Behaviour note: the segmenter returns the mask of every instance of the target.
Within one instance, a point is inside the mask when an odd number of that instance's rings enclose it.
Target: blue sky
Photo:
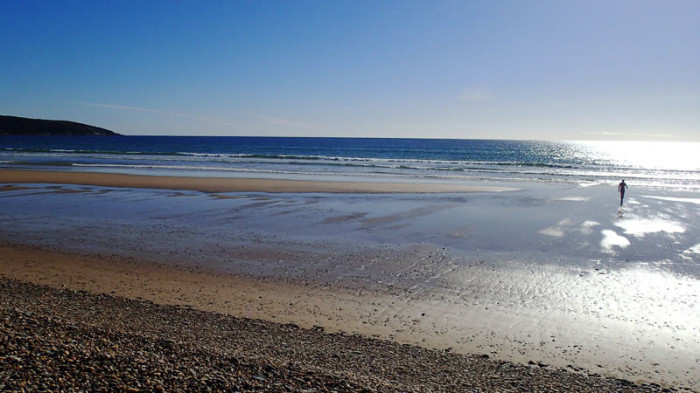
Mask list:
[[[0,0],[0,114],[80,121],[126,134],[490,138],[521,139],[603,139],[700,140],[700,0],[626,1],[377,1],[58,1]]]

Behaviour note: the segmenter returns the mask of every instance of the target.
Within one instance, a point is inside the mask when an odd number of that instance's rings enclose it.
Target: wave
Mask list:
[[[106,150],[84,149],[71,149],[41,148],[2,148],[0,151],[19,153],[51,153],[71,155],[141,155],[164,156],[178,155],[177,153],[165,152],[132,151],[130,150]]]
[[[240,175],[336,177],[368,177],[448,181],[531,181],[576,183],[605,182],[618,178],[634,179],[636,184],[688,184],[691,188],[700,185],[700,170],[688,165],[654,168],[652,162],[609,159],[615,155],[597,153],[569,144],[482,141],[384,140],[321,140],[241,138],[203,138],[134,137],[109,140],[99,139],[22,139],[17,143],[1,139],[0,154],[0,167],[74,167],[78,170],[117,171],[128,173],[168,172],[178,174],[190,172],[197,176],[218,176],[229,173]],[[692,161],[693,155],[685,154],[680,156]]]
[[[539,168],[556,170],[611,171],[625,171],[634,172],[644,168],[609,163],[604,161],[591,163],[569,162],[547,162],[540,160],[499,160],[491,154],[485,154],[482,159],[457,159],[402,157],[381,157],[337,156],[314,154],[231,153],[215,152],[165,151],[143,151],[139,150],[42,148],[6,147],[1,149],[0,153],[28,155],[40,154],[97,159],[103,158],[108,161],[118,158],[129,160],[140,160],[147,159],[167,161],[190,161],[257,164],[270,162],[275,163],[282,162],[294,165],[313,165],[340,166],[364,168],[387,168],[405,170],[428,170],[461,172],[473,170],[480,170],[485,167],[506,168],[510,169],[515,168],[525,171]],[[413,150],[410,154],[417,154]]]
[[[284,154],[240,153],[214,153],[178,151],[145,151],[98,149],[73,149],[51,148],[37,148],[7,147],[0,150],[5,152],[26,153],[51,153],[71,155],[146,156],[165,157],[169,156],[176,157],[190,157],[204,159],[253,159],[276,160],[293,160],[318,162],[318,161],[396,163],[408,164],[455,165],[484,164],[502,166],[545,167],[560,168],[572,168],[581,164],[569,163],[552,163],[537,161],[497,161],[484,156],[484,159],[447,159],[400,157],[377,157],[343,156]],[[420,152],[412,151],[414,155]]]
[[[1,161],[6,165],[102,167],[190,169],[194,168],[214,170],[234,170],[239,172],[250,171],[262,167],[297,167],[318,168],[320,172],[327,172],[333,168],[363,171],[387,170],[395,173],[406,172],[414,172],[418,174],[426,174],[431,172],[444,173],[485,173],[518,174],[522,176],[540,175],[553,176],[610,177],[644,178],[648,177],[700,181],[700,171],[676,170],[647,170],[626,166],[608,166],[590,165],[580,166],[553,164],[528,163],[488,162],[468,161],[464,162],[437,160],[361,159],[354,158],[329,160],[319,158],[315,161],[292,158],[297,156],[285,156],[285,160],[257,158],[239,158],[231,159],[231,154],[219,159],[200,159],[190,160],[174,157],[152,156],[153,155],[136,157],[127,155],[106,157],[92,155],[62,159],[56,156],[50,157],[34,157],[30,160],[20,159],[5,159]]]

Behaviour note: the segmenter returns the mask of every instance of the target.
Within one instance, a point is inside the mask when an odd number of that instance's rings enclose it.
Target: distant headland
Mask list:
[[[12,116],[0,115],[0,135],[93,135],[118,136],[119,134],[109,130],[85,124],[70,121],[54,120],[34,119]]]

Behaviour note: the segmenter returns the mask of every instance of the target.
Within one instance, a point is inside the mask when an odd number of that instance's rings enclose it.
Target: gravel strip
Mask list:
[[[432,350],[347,334],[326,334],[321,328],[305,329],[289,324],[284,325],[199,311],[183,307],[157,305],[153,303],[79,291],[61,290],[0,278],[0,391],[183,392],[558,392],[649,392],[676,391],[656,385],[639,385],[626,381],[533,364],[529,366],[491,360],[483,356],[471,356]]]

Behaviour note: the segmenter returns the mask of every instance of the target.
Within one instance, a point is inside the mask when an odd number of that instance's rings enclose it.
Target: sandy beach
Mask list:
[[[152,302],[78,291],[52,289],[0,277],[0,326],[1,338],[0,389],[12,391],[74,390],[144,392],[184,391],[193,392],[226,391],[302,392],[317,391],[340,392],[467,392],[515,391],[628,392],[658,392],[667,390],[655,384],[640,386],[626,381],[551,369],[541,365],[520,365],[489,360],[486,356],[467,356],[340,333],[326,333],[322,328],[304,329],[294,324],[281,324],[200,311],[187,307],[157,305]]]
[[[151,176],[109,173],[42,171],[0,169],[0,183],[45,183],[101,186],[106,187],[123,187],[180,190],[191,190],[207,192],[257,192],[280,193],[451,193],[512,191],[513,188],[454,184],[423,183],[369,182],[350,182],[242,178],[190,177],[162,176]]]
[[[690,263],[671,263],[670,252],[680,261],[696,260],[697,228],[693,195],[675,195],[671,204],[668,195],[648,191],[629,198],[629,209],[597,213],[604,188],[572,189],[558,186],[513,188],[511,192],[408,194],[385,195],[246,192],[201,192],[190,189],[142,188],[136,186],[47,184],[52,172],[26,182],[3,180],[0,240],[0,272],[5,278],[61,289],[79,290],[222,314],[363,337],[461,355],[488,356],[489,360],[573,375],[600,375],[638,383],[697,390],[700,337],[697,321],[698,273]],[[627,239],[629,246],[612,245],[607,230]],[[683,222],[663,215],[675,210],[673,217],[686,217]]]
[[[401,340],[376,340],[385,329],[364,328],[361,335],[347,333],[341,328],[353,328],[343,323],[359,313],[371,312],[371,306],[389,300],[385,297],[364,297],[371,304],[358,304],[350,293],[336,292],[329,298],[321,289],[267,282],[211,272],[192,271],[122,259],[69,254],[21,246],[1,245],[0,281],[1,317],[8,322],[1,326],[4,335],[3,366],[6,370],[2,388],[60,388],[88,386],[131,391],[203,391],[207,388],[231,388],[246,391],[307,391],[311,389],[354,392],[455,391],[484,392],[498,390],[530,391],[623,392],[653,392],[667,390],[660,385],[643,383],[637,385],[625,380],[604,377],[571,367],[564,369],[533,361],[521,365],[490,360],[488,355],[463,355],[452,353],[451,348],[437,350],[399,344]],[[48,368],[51,378],[40,377],[43,368]],[[75,366],[90,373],[69,371]],[[245,319],[227,319],[226,315],[238,316]],[[193,310],[202,310],[212,313],[205,315]],[[186,376],[176,370],[188,370]],[[97,371],[110,364],[109,370]],[[63,348],[56,357],[56,347]],[[41,284],[36,287],[22,283]]]

